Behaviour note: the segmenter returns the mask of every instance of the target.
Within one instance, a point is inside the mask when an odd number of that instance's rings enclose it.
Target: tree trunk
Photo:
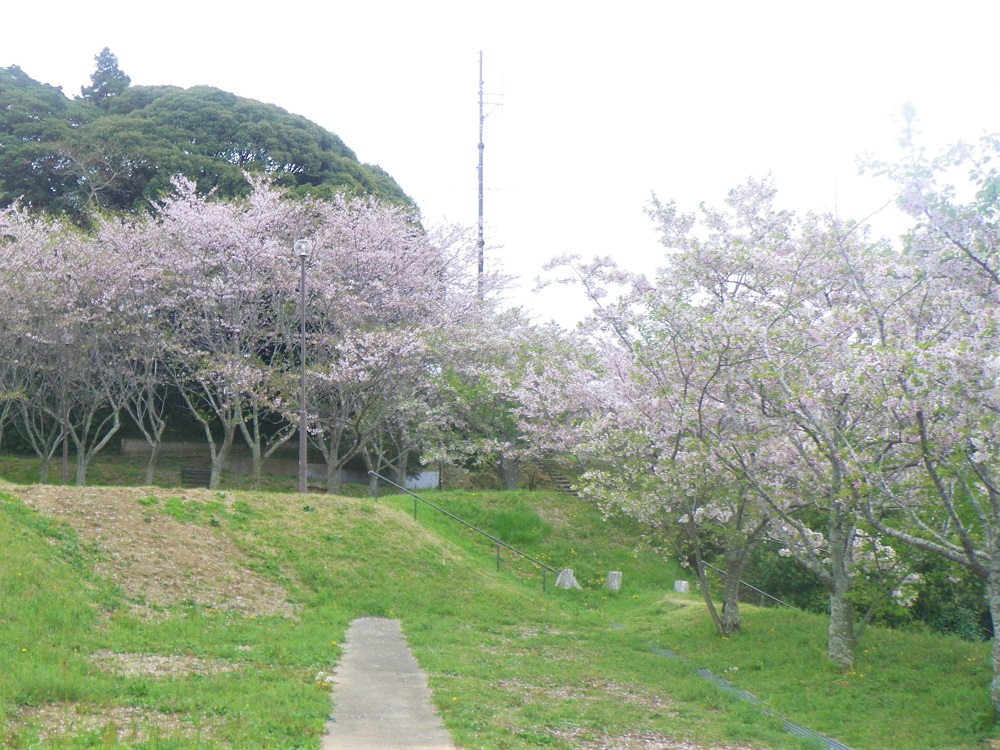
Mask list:
[[[21,434],[27,438],[40,462],[39,473],[39,483],[44,484],[48,483],[49,470],[52,458],[65,435],[58,421],[53,421],[46,424],[46,413],[38,409],[30,410],[26,404],[22,402],[21,407]]]
[[[853,669],[855,656],[854,616],[853,605],[846,597],[847,591],[842,585],[838,586],[835,580],[834,587],[830,593],[830,619],[828,629],[828,658],[836,664],[841,671],[848,672]],[[835,573],[835,579],[839,577]]]
[[[368,450],[366,449],[362,451],[366,468],[368,471],[368,478],[369,488],[368,495],[374,498],[378,498],[378,479],[373,472],[375,471],[374,463]]]
[[[229,454],[235,435],[235,425],[226,425],[224,432],[224,438],[217,452],[215,449],[213,441],[209,438],[211,453],[211,469],[209,485],[209,489],[218,490],[221,480],[222,467]],[[210,431],[206,422],[205,429],[207,435]]]
[[[75,470],[75,482],[76,486],[81,487],[85,486],[86,482],[86,474],[89,464],[89,460],[84,453],[78,453],[78,455]]]
[[[401,453],[398,459],[396,475],[397,475],[396,482],[399,486],[404,487],[406,486],[408,455],[409,451],[404,449]]]
[[[326,491],[330,494],[339,494],[341,482],[341,470],[346,463],[357,454],[361,445],[360,439],[355,440],[355,444],[342,455],[340,454],[341,444],[344,434],[344,429],[333,429],[328,432],[322,432],[313,440],[313,444],[320,450],[326,464]]]
[[[6,426],[11,419],[11,412],[15,402],[13,399],[1,402],[4,404],[0,410],[0,447],[2,447],[5,434]]]
[[[230,405],[225,408],[213,404],[212,409],[222,426],[223,430],[223,439],[218,448],[212,433],[212,426],[210,420],[195,404],[190,393],[183,387],[182,383],[178,381],[179,390],[191,414],[202,426],[209,450],[211,463],[210,470],[209,489],[218,490],[221,479],[222,467],[230,452],[235,436],[237,426],[242,419],[242,414],[238,407]]]
[[[262,434],[260,408],[255,402],[251,407],[250,417],[239,422],[240,431],[251,453],[253,486],[255,490],[260,490],[264,462],[293,436],[298,431],[285,426],[268,440],[265,440]]]
[[[250,448],[252,459],[252,477],[254,490],[260,490],[262,473],[263,459],[259,445],[255,443]]]
[[[62,450],[61,461],[61,483],[64,485],[68,485],[69,481],[68,458],[68,445],[69,437],[64,427],[63,437],[61,441]]]
[[[155,443],[151,443],[151,451],[149,459],[146,466],[145,477],[145,485],[150,486],[153,484],[155,468],[160,448],[160,441],[156,441]]]
[[[725,575],[723,587],[722,620],[723,635],[727,637],[738,634],[741,629],[741,623],[739,607],[739,591],[740,581],[745,563],[746,556],[741,550],[731,552],[727,554]]]
[[[120,416],[120,410],[115,410],[109,427],[107,419],[103,420],[95,431],[95,440],[88,446],[87,442],[94,412],[80,428],[80,432],[71,432],[77,456],[75,482],[77,486],[86,486],[86,474],[90,464],[95,456],[106,447],[113,437],[119,430],[121,425]],[[100,435],[103,428],[105,430],[104,434]]]
[[[259,413],[255,403],[251,408],[250,417],[239,422],[239,429],[251,454],[252,464],[252,478],[254,490],[260,490],[260,484],[262,472],[263,456],[262,457]]]
[[[501,482],[507,491],[512,491],[516,490],[516,485],[518,469],[517,462],[509,460],[502,452],[498,457],[497,468]]]
[[[157,463],[162,443],[162,438],[166,425],[165,419],[162,418],[162,406],[157,407],[164,402],[158,398],[157,385],[147,382],[129,398],[125,399],[123,407],[131,417],[133,422],[139,429],[150,448],[150,453],[145,472],[145,486],[152,486]]]
[[[339,494],[340,484],[340,467],[338,462],[334,461],[327,457],[326,472],[326,491],[330,494]]]
[[[991,698],[995,713],[1000,715],[1000,535],[996,535],[992,545],[987,583],[987,596],[989,609],[992,619],[994,634],[991,650],[993,675],[990,687]]]
[[[851,514],[833,502],[830,511],[830,522],[828,534],[829,574],[827,581],[830,597],[830,621],[828,627],[828,658],[836,664],[841,671],[849,673],[854,667],[856,639],[854,628],[854,614],[853,605],[848,598],[853,586],[853,581],[851,576],[853,521]]]
[[[711,596],[710,587],[705,571],[705,564],[702,559],[700,547],[696,542],[694,546],[695,554],[695,570],[699,588],[705,602],[713,623],[719,635],[726,638],[725,629]]]

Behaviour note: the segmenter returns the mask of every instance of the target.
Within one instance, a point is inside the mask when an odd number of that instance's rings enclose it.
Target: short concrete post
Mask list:
[[[622,578],[622,573],[618,571],[610,571],[604,583],[604,588],[616,593],[621,590]]]
[[[578,589],[582,588],[575,579],[572,569],[563,569],[558,575],[555,583],[556,587],[566,589],[574,588]]]
[[[674,591],[678,593],[689,593],[690,589],[689,582],[686,580],[678,580],[674,582]]]

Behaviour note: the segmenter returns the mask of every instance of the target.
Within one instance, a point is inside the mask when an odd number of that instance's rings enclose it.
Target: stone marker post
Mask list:
[[[566,589],[574,588],[578,589],[582,588],[575,579],[572,569],[563,569],[558,575],[555,584],[556,587]]]

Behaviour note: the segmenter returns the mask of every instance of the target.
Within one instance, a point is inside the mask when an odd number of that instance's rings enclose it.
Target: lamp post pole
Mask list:
[[[62,338],[62,364],[60,406],[61,419],[63,420],[62,457],[61,465],[62,485],[68,485],[68,465],[69,415],[66,380],[68,369],[68,348],[73,343],[74,337],[68,333],[63,333]]]
[[[300,360],[301,364],[299,402],[299,451],[298,470],[299,474],[298,493],[307,493],[307,452],[308,444],[307,435],[306,384],[306,282],[306,261],[311,249],[311,241],[304,239],[299,239],[294,242],[294,249],[300,260]]]

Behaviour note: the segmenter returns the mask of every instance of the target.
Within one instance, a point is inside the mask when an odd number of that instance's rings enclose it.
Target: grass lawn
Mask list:
[[[544,590],[536,566],[503,551],[498,572],[494,546],[435,513],[399,496],[368,499],[239,490],[44,488],[11,485],[0,496],[0,742],[2,747],[316,748],[329,710],[330,680],[349,621],[364,614],[397,618],[430,682],[437,707],[458,748],[814,748],[781,729],[781,718],[768,717],[696,675],[699,666],[766,701],[775,713],[861,750],[880,748],[973,750],[994,731],[988,696],[989,646],[922,634],[868,629],[860,646],[857,673],[840,676],[824,660],[825,618],[784,610],[746,608],[744,633],[728,641],[716,638],[698,597],[670,593],[682,570],[650,551],[639,528],[623,520],[607,521],[580,500],[555,493],[431,492],[426,497],[558,569],[572,567],[584,590]],[[137,484],[138,472],[99,461],[90,480]],[[29,461],[0,459],[0,476],[15,482],[31,481]],[[609,570],[623,571],[623,590],[613,595],[599,585]],[[684,660],[657,655],[650,646],[671,650]]]

